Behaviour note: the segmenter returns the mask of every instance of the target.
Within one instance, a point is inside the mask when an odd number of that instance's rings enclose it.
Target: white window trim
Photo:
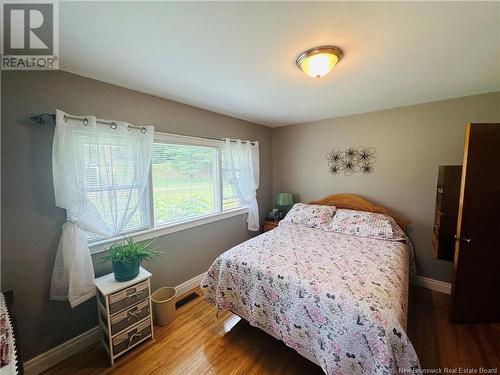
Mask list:
[[[194,145],[209,147],[213,147],[222,148],[224,144],[224,140],[209,139],[189,136],[167,133],[159,132],[155,132],[154,137],[154,142],[156,143],[160,142],[165,143],[172,143],[190,145]]]
[[[248,207],[239,207],[234,209],[202,215],[156,227],[153,212],[153,195],[152,174],[150,171],[150,177],[149,188],[146,193],[149,204],[147,208],[149,221],[150,228],[125,234],[137,241],[142,241],[151,239],[203,225],[241,215],[248,213]],[[155,132],[154,139],[154,143],[167,143],[191,145],[195,145],[209,147],[214,147],[219,149],[217,156],[217,173],[221,174],[221,160],[220,156],[221,150],[224,144],[223,140],[215,140],[165,133]],[[89,244],[90,253],[95,254],[103,252],[114,242],[122,240],[124,236],[118,236],[111,238],[93,242]],[[222,209],[222,178],[216,176],[219,183],[219,203]]]
[[[181,221],[160,227],[148,229],[128,234],[127,237],[131,237],[136,241],[142,241],[151,239],[177,232],[214,222],[230,218],[236,216],[246,214],[248,213],[248,207],[239,208],[225,211],[221,213],[215,213],[196,217],[192,219]],[[124,239],[120,236],[92,243],[89,246],[91,254],[96,254],[105,251],[112,243]]]

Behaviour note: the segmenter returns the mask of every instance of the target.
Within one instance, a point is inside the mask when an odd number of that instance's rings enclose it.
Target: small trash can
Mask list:
[[[153,308],[154,318],[155,324],[162,326],[168,324],[175,319],[176,309],[175,304],[175,300],[177,293],[176,289],[172,287],[163,287],[154,291],[151,296],[153,304]]]

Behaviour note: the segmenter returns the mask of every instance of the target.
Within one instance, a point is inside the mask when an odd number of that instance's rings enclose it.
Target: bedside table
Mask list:
[[[110,358],[111,366],[113,366],[115,359],[149,338],[154,339],[153,328],[150,283],[151,273],[141,267],[138,276],[131,280],[123,282],[116,281],[113,273],[100,277],[96,279],[98,320],[102,333],[102,343]]]
[[[277,227],[279,222],[279,220],[265,220],[264,222],[263,220],[262,233],[263,233],[267,232]]]

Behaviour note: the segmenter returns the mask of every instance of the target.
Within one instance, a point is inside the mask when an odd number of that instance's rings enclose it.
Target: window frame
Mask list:
[[[146,209],[148,217],[147,228],[136,231],[130,231],[124,234],[129,236],[138,241],[142,241],[181,231],[243,214],[248,213],[248,206],[241,206],[232,209],[224,210],[223,203],[223,190],[222,149],[225,141],[220,140],[210,139],[159,132],[154,132],[154,143],[163,143],[216,148],[216,160],[214,174],[216,181],[214,185],[216,187],[215,196],[215,203],[216,211],[208,214],[199,215],[161,225],[157,225],[155,218],[154,205],[153,182],[152,163],[149,172],[148,183],[145,193]],[[112,243],[121,240],[122,236],[89,242],[90,253],[94,254],[102,252]]]

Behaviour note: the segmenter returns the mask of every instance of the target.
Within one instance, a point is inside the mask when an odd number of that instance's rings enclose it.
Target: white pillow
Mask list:
[[[344,209],[338,209],[335,214],[331,222],[326,229],[326,230],[338,233],[355,235],[363,237],[367,237],[390,240],[397,240],[404,239],[404,233],[400,229],[392,217],[383,214]]]
[[[281,222],[289,222],[294,224],[298,224],[313,228],[318,228],[325,229],[331,221],[336,210],[335,206],[312,205],[300,203],[296,203]]]

